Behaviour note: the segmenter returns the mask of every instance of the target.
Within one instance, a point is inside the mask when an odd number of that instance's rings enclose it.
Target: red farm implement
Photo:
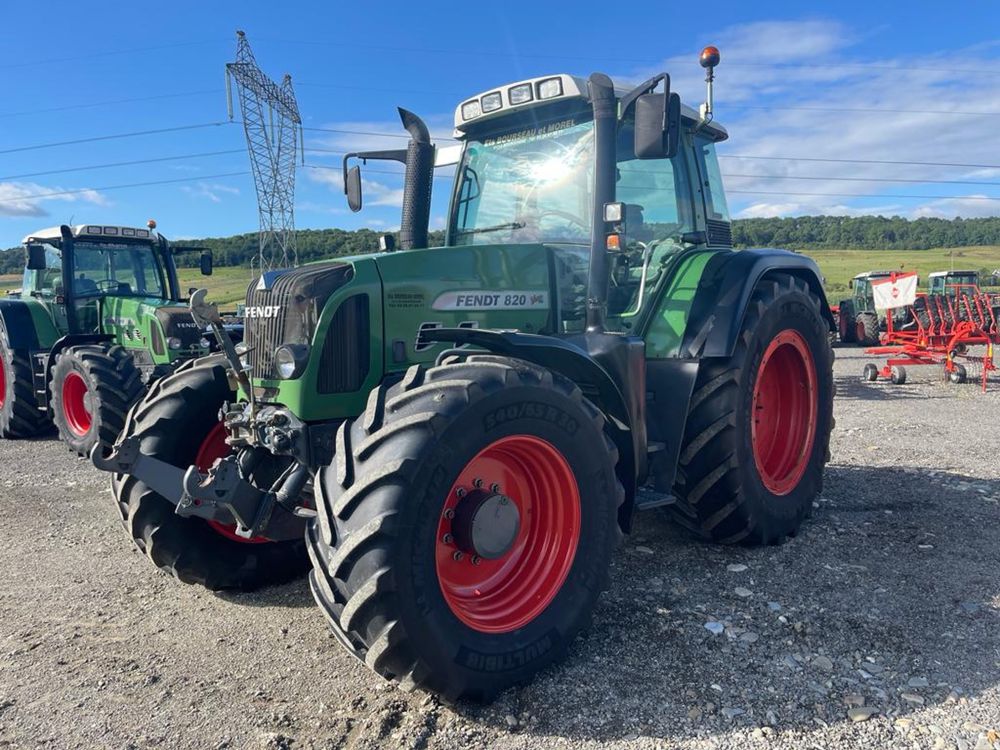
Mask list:
[[[967,285],[947,290],[946,294],[911,293],[902,295],[907,299],[905,321],[900,325],[897,316],[887,314],[887,330],[882,334],[880,345],[866,349],[866,353],[887,359],[881,368],[873,363],[865,364],[863,379],[870,381],[885,378],[902,385],[906,379],[906,366],[943,365],[945,377],[953,383],[966,382],[970,369],[979,369],[982,387],[985,392],[989,373],[997,369],[993,361],[993,347],[1000,342],[1000,311],[978,287]],[[885,281],[887,295],[899,298],[899,283],[905,276],[894,277]],[[983,347],[982,354],[972,354],[972,347]]]

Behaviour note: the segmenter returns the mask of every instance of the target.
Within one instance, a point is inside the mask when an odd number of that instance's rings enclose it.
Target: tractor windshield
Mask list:
[[[77,240],[74,245],[73,295],[78,298],[106,295],[165,298],[166,285],[161,266],[153,247],[149,244],[129,242],[116,243],[92,242]],[[25,271],[25,288],[38,294],[60,296],[64,294],[61,266],[61,249],[58,244],[43,243],[46,251],[47,269],[37,271]]]
[[[470,141],[466,147],[459,174],[459,191],[456,200],[451,237],[451,245],[531,243],[535,242],[589,244],[591,229],[591,190],[594,160],[593,123],[568,120],[517,132]]]

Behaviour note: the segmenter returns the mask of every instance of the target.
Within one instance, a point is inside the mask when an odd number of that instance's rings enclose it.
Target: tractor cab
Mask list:
[[[946,295],[954,297],[962,293],[977,293],[979,288],[979,272],[974,270],[953,270],[947,271],[932,272],[928,276],[929,293],[936,295]]]
[[[889,271],[869,271],[860,273],[851,279],[849,283],[853,293],[854,306],[855,312],[875,312],[872,282],[890,277],[893,273]]]

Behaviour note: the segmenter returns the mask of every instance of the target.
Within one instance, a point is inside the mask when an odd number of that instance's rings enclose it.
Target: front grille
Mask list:
[[[706,226],[709,246],[732,247],[732,235],[730,222],[707,219]]]
[[[370,357],[369,302],[367,294],[357,294],[345,300],[335,313],[327,332],[322,352],[317,387],[318,391],[323,394],[352,392],[360,389],[369,371]]]
[[[248,355],[252,378],[260,379],[277,379],[278,375],[274,364],[274,351],[283,344],[296,343],[310,343],[320,311],[333,292],[353,276],[353,268],[348,265],[337,264],[303,268],[290,271],[266,273],[262,278],[263,284],[258,281],[252,282],[247,292],[244,339],[249,349]]]

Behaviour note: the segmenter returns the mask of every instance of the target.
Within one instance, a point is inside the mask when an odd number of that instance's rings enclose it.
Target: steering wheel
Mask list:
[[[552,209],[548,209],[535,214],[534,213],[527,216],[539,223],[547,216],[555,216],[566,220],[577,225],[587,231],[591,230],[589,224],[583,219],[568,212]]]

